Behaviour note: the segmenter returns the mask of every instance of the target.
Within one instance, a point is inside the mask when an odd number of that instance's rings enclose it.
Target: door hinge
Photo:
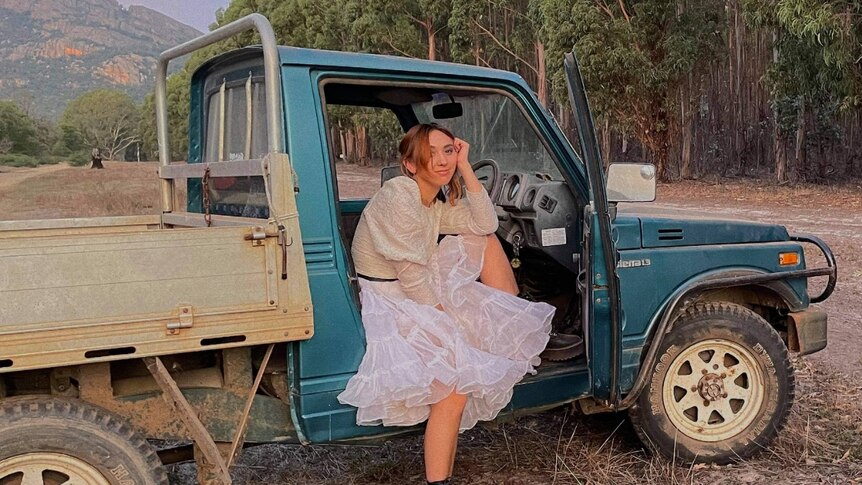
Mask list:
[[[178,309],[178,321],[170,322],[166,324],[166,333],[169,335],[178,335],[181,329],[193,327],[193,310],[191,306],[180,306]]]

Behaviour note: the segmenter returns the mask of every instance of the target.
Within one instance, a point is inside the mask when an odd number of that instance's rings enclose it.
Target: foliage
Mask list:
[[[804,177],[806,170],[805,152],[809,143],[836,142],[840,139],[837,114],[858,107],[862,98],[862,70],[857,62],[862,55],[862,25],[854,20],[862,11],[862,3],[833,0],[742,0],[747,21],[754,26],[772,29],[776,32],[774,60],[764,80],[769,95],[778,137],[787,140],[796,132],[797,175]]]
[[[91,163],[91,157],[90,150],[84,149],[70,153],[65,159],[70,165],[79,167],[87,165]]]
[[[52,148],[51,153],[60,156],[67,156],[74,152],[86,149],[87,145],[86,141],[81,133],[76,127],[65,124],[60,124],[57,128],[57,139]]]
[[[62,117],[61,123],[78,131],[89,146],[97,148],[103,151],[103,156],[108,159],[116,159],[117,155],[122,155],[127,147],[139,139],[137,131],[141,113],[131,97],[119,90],[107,89],[98,89],[84,94],[69,103]]]
[[[23,111],[14,103],[7,101],[0,101],[0,154],[11,153],[31,155],[37,155],[41,149],[38,128],[34,120]]]
[[[697,0],[686,2],[663,0],[635,0],[614,4],[596,0],[543,0],[538,7],[545,21],[541,34],[547,38],[549,59],[559,59],[574,46],[595,114],[599,116],[611,116],[619,130],[635,135],[651,152],[661,174],[677,124],[677,88],[691,73],[703,69],[722,53],[723,5],[711,0]],[[561,63],[549,66],[554,94],[560,102],[566,95],[564,74]]]
[[[804,82],[803,90],[822,89],[840,98],[843,107],[856,106],[862,101],[862,68],[858,61],[862,55],[862,23],[858,19],[862,11],[862,3],[843,0],[743,0],[746,18],[752,25],[774,29],[779,37],[776,76],[788,76]],[[801,68],[809,71],[804,75],[794,74],[792,70]],[[782,79],[789,86],[793,82]]]
[[[0,155],[0,165],[15,167],[35,167],[40,164],[38,160],[32,156],[20,153],[8,153]]]
[[[843,0],[567,0],[336,0],[321,3],[308,0],[235,0],[217,15],[216,27],[257,11],[269,17],[281,45],[387,54],[467,63],[519,72],[532,86],[545,106],[564,115],[562,121],[565,129],[567,97],[562,63],[563,53],[576,50],[594,112],[604,130],[614,133],[623,147],[634,141],[636,156],[655,162],[666,179],[670,174],[664,165],[680,155],[683,135],[700,137],[696,156],[721,166],[706,169],[726,173],[730,164],[742,168],[744,150],[756,151],[758,167],[764,155],[762,139],[776,133],[776,139],[790,140],[801,129],[804,146],[837,146],[844,135],[836,123],[862,103],[862,63],[862,22],[858,21],[862,3]],[[257,34],[245,33],[194,54],[181,72],[169,78],[169,123],[172,157],[182,159],[187,149],[188,87],[191,72],[206,59],[231,49],[260,42]],[[766,57],[764,83],[770,102],[759,106],[770,113],[748,110],[755,118],[730,122],[744,113],[722,104],[720,96],[707,100],[706,88],[721,89],[723,75],[732,69],[749,69],[754,55]],[[336,113],[330,119],[353,136],[367,136],[370,159],[385,158],[383,144],[389,132],[385,117]],[[145,153],[154,154],[157,148],[151,96],[146,100],[141,128]],[[750,42],[766,39],[765,46],[754,53],[739,54],[747,45],[745,35]],[[737,24],[741,4],[747,27]],[[743,95],[738,86],[720,93]],[[773,46],[777,52],[774,63],[768,55]],[[734,107],[752,101],[735,98]],[[710,158],[710,150],[722,155]]]

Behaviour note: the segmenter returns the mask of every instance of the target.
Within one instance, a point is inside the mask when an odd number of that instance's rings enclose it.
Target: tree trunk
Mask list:
[[[806,179],[808,171],[807,160],[806,137],[806,108],[804,102],[800,108],[797,128],[796,132],[794,157],[796,173],[798,178]]]
[[[361,125],[356,127],[356,153],[359,165],[364,166],[369,165],[367,129],[364,125]]]
[[[548,107],[547,72],[546,67],[545,51],[544,44],[538,40],[535,42],[537,61],[537,93],[539,101],[544,107]]]
[[[680,177],[684,179],[692,179],[693,177],[691,162],[692,156],[693,122],[689,119],[684,122],[683,128],[681,154],[681,164]]]
[[[356,163],[355,139],[355,135],[352,129],[348,129],[346,133],[345,140],[346,138],[345,151],[345,161],[348,163]]]
[[[858,115],[854,112],[849,122],[849,132],[847,142],[845,148],[845,169],[844,171],[845,177],[849,178],[854,175],[854,163],[855,151],[855,137],[856,121]]]
[[[604,124],[601,130],[601,143],[603,163],[606,169],[612,162],[611,145],[611,129],[609,121],[609,116],[606,115]]]
[[[774,139],[775,170],[776,178],[777,182],[782,183],[788,181],[786,145],[786,140],[776,125]]]
[[[691,114],[691,105],[690,100],[692,89],[691,83],[692,79],[691,73],[687,78],[687,84],[680,85],[680,124],[682,132],[682,137],[680,151],[680,165],[679,176],[683,179],[692,179],[691,159],[693,131],[693,122]]]
[[[436,33],[434,29],[434,25],[432,19],[426,19],[426,28],[428,40],[428,60],[436,60]]]
[[[339,157],[342,162],[348,162],[347,153],[347,143],[346,132],[343,128],[339,122],[339,132],[340,146],[340,150],[338,154]]]

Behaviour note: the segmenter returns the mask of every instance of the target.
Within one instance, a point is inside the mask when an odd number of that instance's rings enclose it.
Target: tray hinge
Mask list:
[[[180,306],[178,309],[178,321],[170,322],[166,324],[167,335],[175,335],[179,334],[180,329],[189,328],[193,327],[193,310],[191,306]]]

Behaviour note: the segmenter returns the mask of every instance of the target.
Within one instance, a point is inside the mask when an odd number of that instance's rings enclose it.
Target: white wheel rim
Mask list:
[[[743,432],[757,417],[764,403],[765,387],[764,373],[750,350],[731,341],[720,339],[711,339],[694,344],[681,352],[669,365],[663,382],[662,391],[664,407],[671,422],[680,432],[689,437],[703,442],[716,442],[732,438]]]
[[[82,460],[68,455],[56,453],[27,453],[0,461],[0,482],[18,485],[110,485],[109,481],[95,468]]]

